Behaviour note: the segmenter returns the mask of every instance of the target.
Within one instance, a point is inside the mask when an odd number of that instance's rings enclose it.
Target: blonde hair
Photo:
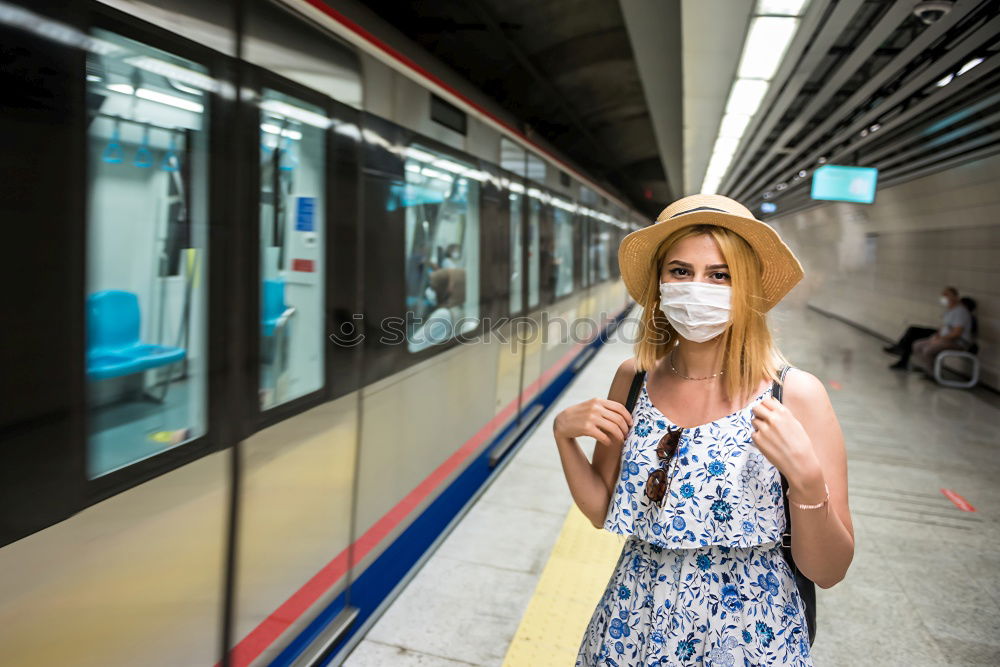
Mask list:
[[[643,308],[638,331],[639,337],[635,347],[636,369],[650,371],[675,345],[679,336],[660,309],[660,273],[663,262],[673,246],[685,238],[706,234],[715,239],[729,268],[732,289],[731,324],[721,335],[723,349],[724,389],[728,397],[749,397],[756,389],[762,379],[777,380],[780,366],[788,362],[775,344],[767,323],[761,278],[762,266],[758,255],[740,235],[726,228],[708,224],[699,224],[680,228],[665,238],[652,254],[643,300],[640,304]]]

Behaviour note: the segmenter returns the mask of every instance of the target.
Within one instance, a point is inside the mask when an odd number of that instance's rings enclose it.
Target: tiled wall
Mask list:
[[[943,285],[954,285],[962,296],[972,296],[978,303],[981,382],[1000,389],[1000,156],[992,156],[962,166],[878,191],[875,205],[831,203],[771,221],[801,261],[807,276],[790,296],[895,339],[910,323],[933,327],[940,324],[942,309],[936,301]]]

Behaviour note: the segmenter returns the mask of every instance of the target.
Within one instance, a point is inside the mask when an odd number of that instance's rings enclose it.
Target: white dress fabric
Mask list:
[[[655,452],[658,442],[674,424],[650,402],[644,381],[633,414],[633,426],[623,446],[620,472],[603,528],[628,536],[614,571],[586,629],[576,660],[576,666],[609,665],[614,667],[660,665],[746,666],[755,665],[812,665],[803,604],[780,546],[785,520],[779,471],[752,445],[752,408],[770,394],[770,388],[754,397],[743,409],[709,423],[684,429],[668,471],[670,487],[661,509],[645,497],[646,478],[660,465]]]

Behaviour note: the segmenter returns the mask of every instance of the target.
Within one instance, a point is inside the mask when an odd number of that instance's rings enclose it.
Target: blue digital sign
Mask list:
[[[315,197],[298,197],[296,216],[296,231],[311,232],[315,230],[315,223],[314,219],[315,207]]]
[[[876,189],[878,172],[877,168],[830,165],[824,165],[814,171],[812,179],[811,198],[815,200],[826,200],[843,201],[869,204],[874,202]]]

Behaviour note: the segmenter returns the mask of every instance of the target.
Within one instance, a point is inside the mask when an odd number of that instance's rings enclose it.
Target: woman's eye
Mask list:
[[[723,272],[714,272],[716,273],[712,274],[721,280],[726,280],[730,278],[730,274]]]
[[[675,276],[681,276],[676,272],[685,272],[688,270],[681,268],[677,267],[670,270],[670,273]]]

